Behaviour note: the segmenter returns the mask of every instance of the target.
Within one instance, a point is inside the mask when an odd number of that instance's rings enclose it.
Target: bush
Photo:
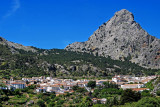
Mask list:
[[[121,96],[120,102],[122,103],[120,104],[125,104],[125,103],[137,101],[141,98],[141,94],[138,92],[132,91],[131,89],[128,89],[124,90]]]
[[[73,86],[73,88],[71,88],[75,91],[78,90],[79,86],[75,85],[77,86]]]
[[[51,99],[53,99],[57,96],[53,93],[50,95]]]
[[[145,90],[141,92],[141,96],[143,97],[147,97],[151,96],[150,91],[146,90]]]
[[[160,95],[160,91],[159,89],[156,93],[159,97]]]
[[[40,107],[45,107],[45,102],[42,100],[38,100],[37,105]]]
[[[25,104],[26,103],[28,99],[24,96],[17,96],[19,97],[16,96],[14,97],[10,99],[9,99],[8,103],[13,104]]]
[[[54,102],[50,102],[48,106],[49,107],[54,107],[55,105],[55,103]]]
[[[136,105],[136,107],[159,107],[160,105],[160,100],[156,99],[158,98],[150,97],[145,97],[141,99],[141,101],[140,99]]]
[[[87,86],[92,88],[92,89],[96,87],[96,81],[89,81],[87,85]]]
[[[107,107],[105,105],[101,104],[97,104],[93,105],[93,107]]]
[[[64,102],[64,100],[58,100],[57,103],[57,105],[62,105]]]

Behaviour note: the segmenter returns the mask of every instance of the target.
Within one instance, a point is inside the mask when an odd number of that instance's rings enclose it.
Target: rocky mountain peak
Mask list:
[[[115,19],[115,21],[124,22],[130,22],[134,21],[134,17],[132,13],[125,9],[123,9],[115,13],[114,17]]]
[[[92,52],[93,54],[108,57],[109,55],[112,59],[116,59],[123,60],[127,57],[131,57],[130,60],[131,61],[135,63],[138,63],[139,65],[151,68],[160,68],[160,56],[159,52],[160,48],[160,40],[150,35],[144,30],[142,28],[135,20],[134,22],[134,17],[132,13],[125,9],[122,9],[114,14],[114,15],[110,20],[103,24],[89,37],[88,41],[84,42],[76,42],[67,46],[65,49],[67,50],[74,51],[86,52],[90,53]]]
[[[134,19],[134,17],[132,13],[125,9],[123,9],[121,10],[116,12],[115,15],[121,17],[126,16],[130,16],[129,17]],[[126,17],[124,17],[124,18],[125,18]]]
[[[135,24],[134,17],[134,15],[132,13],[125,9],[123,9],[115,13],[113,17],[106,23],[108,28],[106,29],[112,28],[110,27],[121,26],[125,24],[131,24],[129,25],[134,24]]]

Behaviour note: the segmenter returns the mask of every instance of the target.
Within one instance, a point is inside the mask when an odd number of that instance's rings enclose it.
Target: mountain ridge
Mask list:
[[[35,50],[35,51],[26,50],[24,49],[29,48],[19,44],[17,45],[21,47],[13,47],[16,43],[11,42],[8,44],[9,41],[6,43],[7,40],[3,39],[3,43],[1,39],[0,44],[0,79],[5,78],[5,79],[9,79],[10,77],[19,78],[19,79],[23,77],[43,76],[47,76],[65,78],[110,78],[110,77],[115,75],[116,74],[128,74],[132,75],[133,74],[138,76],[147,75],[153,75],[159,71],[156,69],[147,69],[130,62],[128,57],[123,60],[125,61],[115,60],[114,60],[109,57],[108,58],[100,56],[94,56],[92,53],[80,52],[67,51],[63,49],[41,49],[34,47],[29,47],[31,48]],[[14,44],[13,46],[9,45],[10,43]]]
[[[36,51],[32,46],[24,46],[20,44],[12,42],[9,41],[0,36],[0,44],[8,46],[10,48],[12,53],[17,53],[16,49],[21,49],[27,51],[37,52]]]
[[[76,51],[83,52],[92,53],[96,55],[107,57],[109,56],[113,59],[119,60],[123,60],[124,58],[129,56],[131,57],[130,61],[138,64],[141,66],[149,68],[160,68],[160,40],[157,38],[147,33],[134,19],[134,15],[126,9],[122,9],[114,14],[114,15],[110,20],[103,24],[89,37],[88,41],[82,42],[76,42],[68,45],[65,49],[71,51]]]
[[[138,58],[140,58],[138,61],[142,59],[147,52],[148,49],[150,53],[153,53],[146,57],[146,59],[151,57],[151,62],[152,60],[152,56],[154,60],[156,55],[160,55],[157,51],[159,52],[159,40],[152,36],[151,36],[141,28],[139,24],[134,21],[134,17],[129,11],[123,10],[123,12],[116,13],[114,18],[105,23],[101,26],[99,28],[86,42],[78,42],[71,44],[74,46],[73,49],[68,47],[66,50],[62,49],[41,49],[34,47],[26,46],[8,41],[0,36],[0,78],[10,78],[11,76],[17,78],[25,77],[42,76],[46,76],[66,78],[74,78],[78,77],[91,78],[97,77],[104,78],[109,78],[116,74],[131,75],[133,74],[138,76],[147,75],[154,75],[158,73],[159,69],[149,69],[155,66],[153,62],[150,67],[149,65],[147,69],[134,63],[132,63],[137,54]],[[123,50],[123,57],[120,58],[118,53]],[[127,35],[131,33],[137,34],[137,39],[132,35]],[[156,60],[159,65],[159,60],[157,56]],[[143,54],[140,52],[145,50],[145,54],[142,52]],[[110,55],[105,54],[110,51]],[[115,54],[118,58],[114,58]],[[136,47],[137,44],[140,47]],[[105,53],[106,49],[108,51]],[[128,53],[131,51],[133,53]],[[145,59],[141,61],[146,61]],[[143,48],[140,46],[143,45]],[[107,26],[109,22],[109,26]]]

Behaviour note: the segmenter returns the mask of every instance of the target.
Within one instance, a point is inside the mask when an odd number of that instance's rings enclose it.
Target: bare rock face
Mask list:
[[[30,46],[24,46],[20,44],[11,42],[6,40],[7,39],[5,39],[1,37],[0,38],[0,44],[8,46],[10,48],[12,53],[16,53],[16,50],[14,49],[21,49],[25,51],[29,51],[36,52],[36,50]]]
[[[96,55],[104,56],[106,57],[111,56],[112,59],[119,59],[123,60],[126,57],[130,56],[131,57],[131,61],[137,63],[142,66],[149,68],[160,68],[160,39],[158,39],[153,36],[149,35],[146,31],[142,29],[140,25],[134,21],[134,17],[132,13],[125,9],[119,10],[121,11],[116,12],[114,16],[107,22],[103,24],[89,37],[88,41],[84,42],[76,42],[67,46],[65,49],[67,50],[74,51],[86,52],[90,53],[91,52]]]

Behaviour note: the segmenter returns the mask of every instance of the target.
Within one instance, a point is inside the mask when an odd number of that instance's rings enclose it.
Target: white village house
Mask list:
[[[122,90],[123,89],[127,89],[140,88],[144,87],[144,84],[123,84],[125,85],[121,85]]]
[[[23,83],[14,82],[10,84],[17,89],[24,89],[26,86],[26,84],[24,83]]]

